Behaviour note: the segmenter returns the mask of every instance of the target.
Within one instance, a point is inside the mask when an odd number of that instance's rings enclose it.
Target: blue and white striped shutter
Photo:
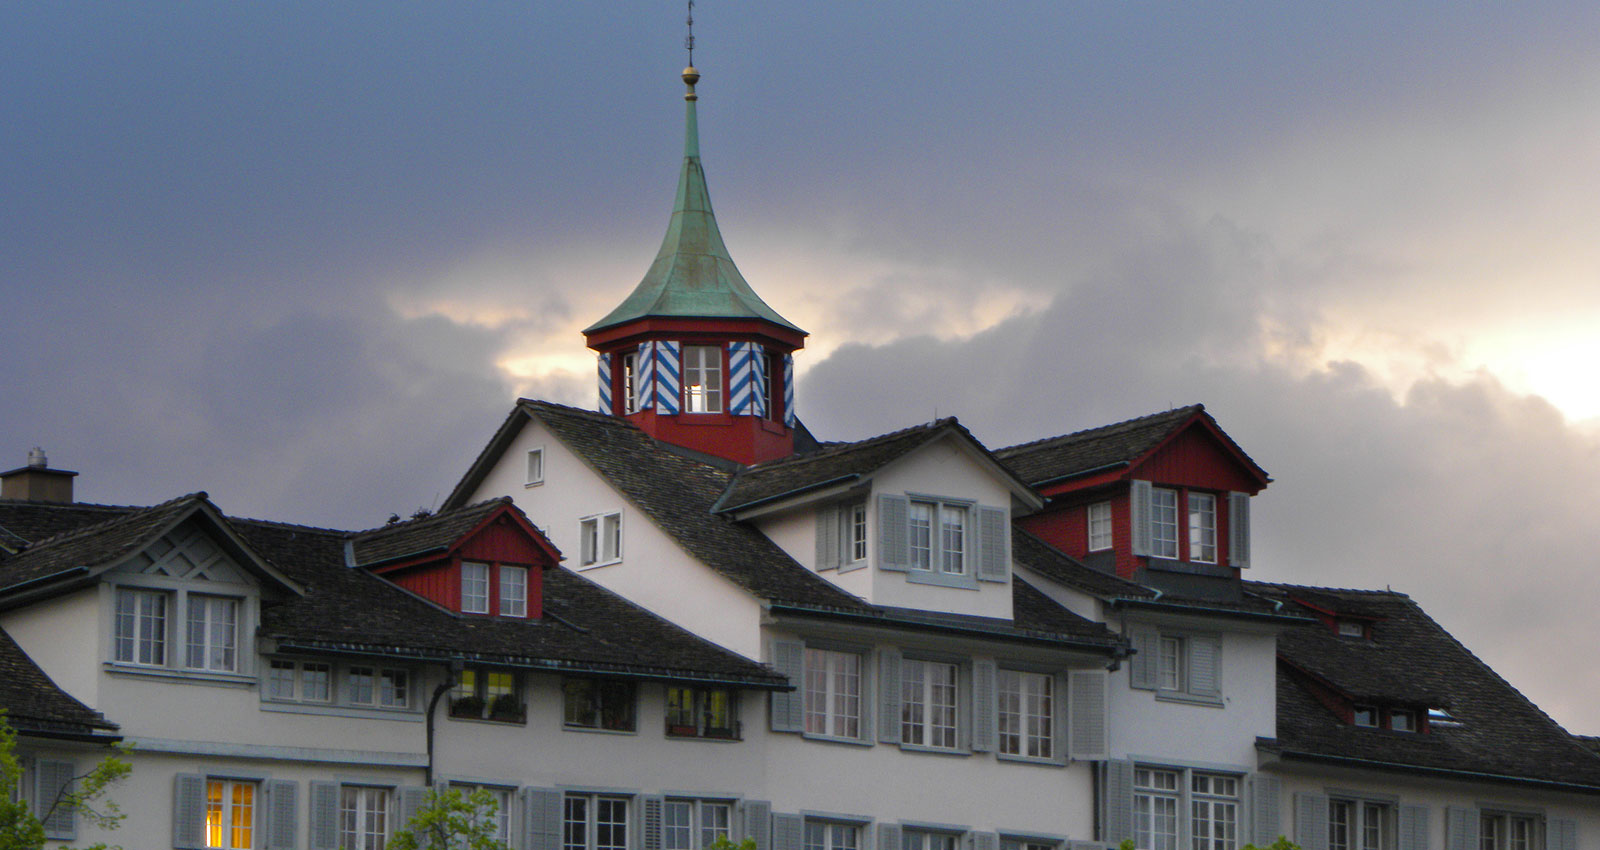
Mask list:
[[[906,571],[910,569],[909,531],[909,499],[905,496],[890,494],[880,494],[878,501],[878,564],[880,569],[887,570]]]
[[[763,347],[753,342],[733,342],[729,344],[730,384],[730,410],[734,415],[765,416],[766,397],[761,390]]]
[[[1192,695],[1207,697],[1219,697],[1221,692],[1222,647],[1220,637],[1208,636],[1192,636],[1185,641],[1189,652],[1189,691]]]
[[[802,815],[785,813],[781,814],[774,813],[772,817],[772,840],[770,850],[804,850],[804,820]]]
[[[793,429],[796,420],[795,405],[795,389],[793,359],[792,354],[785,354],[783,362],[784,403],[785,425]]]
[[[1233,566],[1245,568],[1250,567],[1250,538],[1249,515],[1250,495],[1242,492],[1230,492],[1228,497],[1229,511],[1229,563]]]
[[[1477,807],[1452,807],[1446,807],[1446,827],[1445,846],[1446,850],[1476,850],[1480,847],[1479,839],[1480,813]]]
[[[1546,845],[1552,850],[1578,850],[1578,823],[1576,819],[1556,818],[1550,820],[1550,838]]]
[[[1153,488],[1151,481],[1133,480],[1130,484],[1130,510],[1132,554],[1138,556],[1149,556],[1152,550]]]
[[[607,353],[600,353],[598,357],[598,408],[600,412],[609,414],[613,411],[612,400],[612,356]]]
[[[636,395],[638,410],[653,408],[655,360],[653,342],[642,342],[639,347],[636,357],[634,391]]]
[[[902,850],[902,829],[898,824],[878,823],[876,827],[879,850]]]
[[[755,839],[758,848],[770,848],[772,815],[770,802],[757,800],[744,800],[741,804],[743,819],[741,839]]]
[[[397,789],[398,804],[395,830],[413,830],[412,822],[423,807],[428,789],[423,786],[402,786]]]
[[[1010,526],[1007,508],[978,506],[976,511],[978,538],[977,578],[981,581],[1002,582],[1008,581],[1010,570]]]
[[[770,698],[771,708],[770,726],[773,731],[800,732],[804,731],[804,663],[805,651],[804,644],[796,641],[774,640],[772,644],[772,668],[786,677],[795,690],[791,691],[773,691]]]
[[[654,366],[655,406],[659,415],[674,415],[680,412],[681,373],[681,356],[680,343],[673,341],[659,341],[654,344],[655,351]]]
[[[1134,654],[1129,661],[1130,688],[1149,690],[1157,690],[1158,668],[1159,634],[1154,628],[1139,624],[1132,624],[1128,629],[1126,634]]]
[[[172,846],[178,850],[194,850],[205,847],[204,816],[205,794],[205,778],[198,774],[177,774],[174,778],[172,833]]]
[[[643,799],[643,811],[642,842],[644,850],[662,850],[663,844],[663,818],[664,798],[659,795],[646,795]]]

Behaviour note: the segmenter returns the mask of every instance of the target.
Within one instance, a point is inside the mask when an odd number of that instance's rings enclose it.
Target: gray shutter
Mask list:
[[[909,534],[909,498],[899,495],[881,494],[878,499],[878,560],[880,569],[906,571],[910,569]]]
[[[1280,810],[1281,781],[1275,777],[1257,774],[1251,777],[1250,781],[1253,809],[1253,842],[1256,846],[1264,848],[1269,846],[1282,834]]]
[[[337,783],[312,780],[309,784],[309,830],[308,844],[309,850],[338,850],[338,822],[340,789]]]
[[[1430,809],[1424,805],[1400,805],[1398,809],[1398,850],[1429,850],[1429,829]]]
[[[270,780],[265,783],[267,798],[265,850],[294,850],[297,846],[297,782],[290,780]]]
[[[999,837],[997,833],[991,832],[972,832],[974,850],[999,850]]]
[[[1102,842],[1109,845],[1119,845],[1124,839],[1133,839],[1133,792],[1134,766],[1131,761],[1109,760],[1104,762],[1103,773],[1102,804],[1104,808]]]
[[[902,828],[897,824],[879,823],[876,827],[879,850],[902,850]]]
[[[642,802],[643,814],[642,820],[643,846],[644,850],[661,850],[663,845],[662,836],[664,797],[657,795],[649,795],[644,797]]]
[[[879,701],[878,719],[879,723],[879,742],[897,744],[901,743],[902,708],[901,703],[901,655],[896,649],[884,648],[879,650],[879,679],[878,683]]]
[[[1009,546],[1010,542],[1010,526],[1007,509],[999,507],[979,506],[977,510],[977,524],[979,532],[979,551],[977,577],[981,581],[1004,582],[1008,580],[1010,560]]]
[[[816,533],[816,569],[820,571],[839,567],[841,562],[840,555],[841,549],[839,532],[840,528],[840,508],[836,504],[817,508],[815,513]]]
[[[1231,566],[1250,567],[1250,529],[1249,516],[1250,498],[1249,494],[1240,492],[1230,492],[1228,500],[1229,510],[1229,562]]]
[[[1304,850],[1327,850],[1329,830],[1328,823],[1329,801],[1326,795],[1302,792],[1294,794],[1295,816],[1295,834],[1294,841]]]
[[[1550,850],[1578,850],[1578,823],[1575,819],[1557,818],[1550,821],[1550,837],[1548,843]]]
[[[1067,763],[1073,754],[1071,749],[1072,723],[1078,713],[1071,710],[1070,703],[1073,690],[1070,684],[1070,676],[1066,673],[1059,673],[1053,676],[1053,688],[1050,709],[1050,719],[1052,735],[1051,748],[1051,761],[1062,764]],[[1106,755],[1102,752],[1092,758],[1103,759]]]
[[[1130,484],[1130,510],[1132,554],[1138,556],[1147,556],[1151,554],[1152,536],[1153,494],[1151,481],[1133,480]]]
[[[1446,807],[1446,827],[1445,846],[1446,850],[1479,850],[1480,811],[1475,807]]]
[[[1159,633],[1152,627],[1135,624],[1129,626],[1127,635],[1134,653],[1129,662],[1130,687],[1137,689],[1152,690],[1157,689],[1158,679],[1158,659]]]
[[[424,806],[427,788],[422,786],[402,786],[396,789],[397,806],[396,821],[393,831],[404,830],[409,831],[413,830],[412,820]],[[419,846],[428,846],[428,842],[424,838],[413,833],[418,840]]]
[[[770,727],[773,731],[800,732],[804,730],[804,680],[803,671],[805,651],[803,643],[794,641],[774,640],[772,644],[773,658],[772,665],[776,671],[787,677],[796,690],[785,692],[774,691],[771,695],[771,710]]]
[[[172,845],[179,850],[188,850],[205,847],[204,820],[205,778],[198,774],[177,774],[174,778],[173,816],[172,823]]]
[[[771,850],[803,850],[804,838],[804,821],[802,816],[798,814],[772,814],[772,834]]]
[[[528,787],[522,790],[524,850],[560,850],[561,844],[562,810],[562,794],[557,789]]]
[[[1108,726],[1107,722],[1108,674],[1103,670],[1070,670],[1068,676],[1068,687],[1070,738],[1070,756],[1079,760],[1097,760],[1108,758]]]
[[[771,838],[771,805],[768,801],[745,800],[742,804],[743,828],[741,838],[755,840],[758,850],[769,850]]]
[[[1189,653],[1189,665],[1188,690],[1193,695],[1207,697],[1219,697],[1221,693],[1221,681],[1222,648],[1220,638],[1212,636],[1191,636],[1184,641]]]
[[[972,667],[973,680],[972,697],[973,701],[971,747],[974,751],[985,752],[994,751],[996,744],[997,721],[996,712],[996,682],[997,666],[993,660],[976,659]]]
[[[44,818],[42,825],[47,839],[76,840],[75,808],[62,802],[62,796],[72,792],[76,773],[76,762],[41,758],[35,764],[36,786],[35,805],[40,813],[53,809],[48,818]]]

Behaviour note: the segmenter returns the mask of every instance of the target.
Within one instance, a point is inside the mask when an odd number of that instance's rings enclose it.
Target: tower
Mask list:
[[[588,346],[598,352],[600,410],[627,418],[657,439],[747,465],[792,454],[794,441],[793,353],[803,346],[806,333],[780,316],[754,292],[731,260],[714,216],[699,155],[695,87],[701,76],[691,64],[682,74],[687,86],[685,148],[674,207],[663,243],[641,282],[621,304],[583,332]]]

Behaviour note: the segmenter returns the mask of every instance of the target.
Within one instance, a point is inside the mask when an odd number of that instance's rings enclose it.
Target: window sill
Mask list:
[[[873,741],[856,738],[849,738],[802,732],[802,737],[808,740],[832,744],[841,744],[862,747],[873,747]]]
[[[743,740],[737,736],[683,734],[667,732],[664,736],[667,740],[690,741],[701,741],[717,743],[737,743]]]
[[[602,561],[580,566],[577,568],[579,572],[592,569],[614,565],[618,564],[622,562],[622,558],[615,558],[610,560]]]
[[[1224,708],[1224,701],[1219,697],[1205,697],[1174,691],[1156,691],[1156,699],[1161,701],[1216,708]]]
[[[1038,757],[1001,753],[996,751],[995,755],[998,760],[1005,762],[1043,767],[1061,768],[1066,766],[1067,762],[1063,759]]]
[[[904,752],[932,755],[967,757],[972,755],[972,751],[956,748],[944,748],[902,743],[898,746]]]
[[[401,709],[381,709],[333,704],[312,704],[263,700],[260,705],[260,710],[265,711],[397,721],[404,722],[422,722],[423,716],[419,710]]]
[[[449,720],[505,727],[527,726],[526,717],[511,719],[504,719],[489,717],[448,714]]]
[[[540,486],[544,483],[541,479],[538,481],[531,481],[524,484],[525,489],[529,489]]]
[[[637,729],[611,729],[596,727],[591,727],[568,724],[563,724],[563,731],[608,735],[635,736],[638,734]]]
[[[115,662],[103,662],[103,670],[112,675],[158,679],[164,679],[191,684],[219,687],[245,688],[257,685],[257,678],[252,675],[162,667],[132,665]]]
[[[928,585],[948,587],[959,589],[978,590],[978,581],[974,576],[963,574],[957,575],[917,569],[911,569],[906,572],[908,582]]]

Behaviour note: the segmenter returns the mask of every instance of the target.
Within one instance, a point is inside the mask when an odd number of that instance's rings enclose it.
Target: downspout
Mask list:
[[[464,662],[460,657],[451,660],[446,668],[446,677],[433,691],[425,716],[426,738],[426,763],[424,787],[432,788],[434,781],[435,709],[441,698],[456,685],[459,674],[464,669]]]

